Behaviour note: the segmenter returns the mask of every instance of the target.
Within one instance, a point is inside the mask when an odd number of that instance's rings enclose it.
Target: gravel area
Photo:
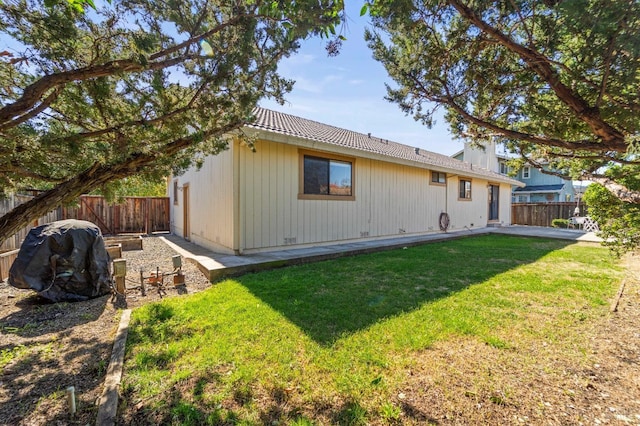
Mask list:
[[[143,238],[143,250],[123,252],[123,256],[126,260],[127,271],[126,284],[127,288],[126,307],[132,308],[153,301],[159,300],[163,297],[175,295],[180,295],[198,292],[211,286],[211,284],[193,262],[182,258],[182,272],[185,277],[185,285],[176,287],[173,284],[173,276],[165,276],[163,292],[157,286],[151,285],[146,279],[145,290],[146,295],[142,296],[140,289],[140,270],[145,278],[157,272],[164,274],[173,272],[172,259],[177,253],[166,244],[161,237],[154,236]]]
[[[140,269],[147,278],[157,268],[163,273],[172,272],[172,256],[178,254],[164,243],[160,236],[143,237],[143,250],[122,252],[127,262],[126,298],[114,298],[109,295],[83,302],[71,303],[51,303],[30,290],[15,289],[6,282],[0,282],[0,425],[41,425],[94,424],[97,411],[97,402],[103,389],[103,383],[121,310],[125,308],[133,308],[169,297],[177,297],[198,292],[211,287],[210,283],[194,264],[183,259],[184,286],[174,287],[172,277],[166,277],[163,292],[147,283],[145,297],[140,292]],[[68,412],[65,390],[70,386],[74,386],[77,399],[77,412],[72,417]]]

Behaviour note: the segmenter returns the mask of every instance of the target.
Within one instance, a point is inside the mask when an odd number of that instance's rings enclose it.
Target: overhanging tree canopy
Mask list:
[[[627,182],[640,172],[640,3],[634,0],[520,0],[498,1],[474,0],[375,0],[367,3],[374,29],[365,34],[375,58],[384,65],[397,86],[388,88],[388,99],[427,125],[432,125],[434,108],[445,107],[447,119],[455,135],[480,143],[493,139],[505,142],[510,150],[520,155],[520,163],[541,167],[541,163],[549,163],[563,177],[596,181],[605,186],[621,203],[640,205],[640,190]]]
[[[32,220],[63,203],[96,188],[108,188],[109,182],[139,173],[157,177],[190,166],[203,155],[217,153],[227,147],[222,135],[244,124],[260,97],[270,96],[280,100],[293,84],[277,74],[278,61],[296,51],[300,40],[314,34],[329,34],[339,22],[343,7],[342,0],[306,0],[294,2],[217,0],[205,2],[125,0],[82,12],[66,2],[54,2],[47,8],[40,1],[6,0],[0,3],[0,32],[8,48],[0,53],[0,166],[0,189],[5,193],[21,187],[50,188],[38,197],[0,218],[0,242]]]

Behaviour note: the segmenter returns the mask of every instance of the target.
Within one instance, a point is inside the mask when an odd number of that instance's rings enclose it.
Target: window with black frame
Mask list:
[[[346,197],[353,197],[352,175],[353,171],[353,166],[352,162],[335,159],[309,155],[304,155],[303,162],[303,194],[311,196]]]
[[[471,181],[469,180],[464,179],[460,179],[459,184],[459,199],[468,200],[472,199],[471,198]]]
[[[431,183],[433,184],[437,184],[442,185],[446,184],[446,173],[442,172],[431,171]]]

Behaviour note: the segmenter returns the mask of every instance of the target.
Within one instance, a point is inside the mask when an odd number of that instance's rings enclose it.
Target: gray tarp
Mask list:
[[[90,222],[71,219],[51,223],[34,228],[27,235],[9,272],[9,284],[17,288],[34,290],[42,296],[55,302],[64,301],[81,301],[107,294],[111,291],[110,261],[100,229]]]

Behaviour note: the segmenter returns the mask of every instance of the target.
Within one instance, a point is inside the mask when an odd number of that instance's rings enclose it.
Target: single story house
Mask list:
[[[255,121],[243,127],[242,132],[255,138],[256,153],[247,148],[236,134],[229,135],[229,150],[206,158],[200,170],[194,168],[169,180],[172,232],[199,245],[221,253],[239,254],[367,239],[375,239],[458,230],[510,224],[512,186],[523,184],[506,176],[439,154],[268,109],[258,108],[254,111]]]

